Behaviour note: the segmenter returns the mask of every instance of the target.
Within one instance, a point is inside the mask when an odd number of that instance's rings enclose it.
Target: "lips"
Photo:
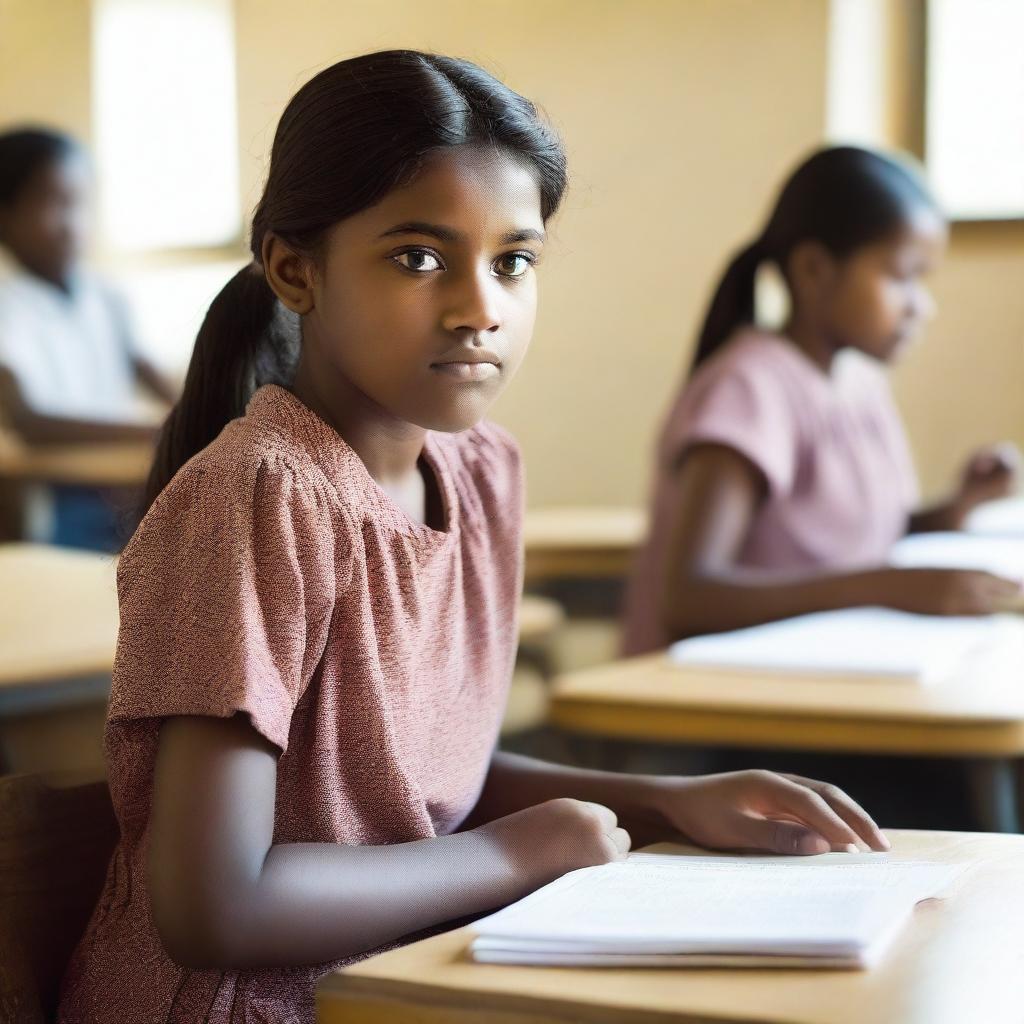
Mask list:
[[[454,350],[447,353],[438,360],[431,364],[431,369],[458,380],[469,381],[483,381],[495,377],[500,373],[501,359],[490,350],[475,348]]]

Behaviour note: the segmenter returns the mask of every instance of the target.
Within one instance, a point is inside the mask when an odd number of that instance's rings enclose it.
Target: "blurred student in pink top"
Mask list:
[[[1012,491],[1019,455],[1007,445],[980,451],[966,465],[954,495],[937,507],[915,512],[916,481],[906,438],[883,369],[899,357],[934,308],[924,281],[943,253],[948,228],[914,168],[894,158],[852,147],[822,149],[804,162],[786,182],[764,230],[731,261],[712,299],[687,379],[671,408],[657,449],[650,535],[636,562],[627,593],[625,651],[631,655],[653,650],[685,636],[735,629],[801,614],[862,605],[878,605],[931,614],[988,613],[1019,592],[1019,583],[979,572],[882,568],[892,543],[909,531],[956,530],[975,505]],[[778,334],[755,327],[755,273],[770,262],[782,273],[790,298],[789,320]]]
[[[427,929],[508,903],[572,869],[624,858],[634,835],[682,833],[700,844],[805,853],[887,843],[868,816],[841,791],[811,780],[756,771],[699,778],[628,776],[554,766],[494,750],[516,649],[521,563],[522,472],[514,441],[482,418],[523,359],[535,321],[538,259],[566,182],[562,147],[530,103],[469,62],[396,50],[343,61],[318,74],[289,102],[276,133],[267,183],[252,224],[252,262],[216,298],[198,337],[183,396],[167,423],[151,480],[146,514],[118,566],[121,627],[106,739],[110,784],[122,832],[102,896],[65,980],[60,1020],[313,1024],[315,980],[334,967]]]

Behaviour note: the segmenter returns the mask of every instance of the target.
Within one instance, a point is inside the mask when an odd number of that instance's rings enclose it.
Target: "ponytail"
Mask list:
[[[172,478],[191,457],[212,442],[230,420],[242,415],[253,392],[264,383],[288,383],[298,354],[298,331],[270,288],[261,267],[251,262],[231,279],[212,301],[198,334],[185,381],[183,393],[164,423],[140,508],[140,520]]]
[[[761,237],[735,255],[726,270],[713,296],[700,333],[696,350],[690,369],[690,374],[718,349],[738,327],[753,323],[755,318],[755,282],[757,270],[769,258],[766,244]]]

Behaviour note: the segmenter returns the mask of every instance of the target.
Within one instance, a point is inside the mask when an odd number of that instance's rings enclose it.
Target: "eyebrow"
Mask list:
[[[459,242],[462,237],[460,233],[446,226],[416,221],[410,221],[395,226],[382,233],[381,238],[400,235],[413,234],[430,236],[446,242]],[[524,228],[509,232],[501,236],[499,244],[512,244],[525,241],[535,241],[543,243],[545,239],[544,232],[529,228]]]

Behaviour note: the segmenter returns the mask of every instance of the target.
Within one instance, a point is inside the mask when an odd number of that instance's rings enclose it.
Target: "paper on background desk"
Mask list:
[[[794,676],[879,678],[929,685],[955,674],[973,651],[1000,643],[1005,625],[997,618],[922,616],[881,608],[858,608],[807,615],[756,627],[683,640],[670,647],[669,658],[680,667]]]
[[[972,534],[998,536],[1013,536],[1024,538],[1024,495],[1018,495],[1013,497],[985,503],[974,510],[968,517],[965,529]]]
[[[908,567],[977,569],[1024,582],[1024,522],[1020,537],[987,536],[956,532],[944,532],[915,534],[900,540],[890,551],[890,564],[897,567]]]
[[[781,966],[865,968],[878,962],[920,901],[941,894],[964,869],[964,865],[892,860],[885,854],[829,854],[812,858],[728,856],[706,857],[635,853],[623,862],[571,872],[515,904],[473,924],[472,956],[478,962],[568,966]]]

